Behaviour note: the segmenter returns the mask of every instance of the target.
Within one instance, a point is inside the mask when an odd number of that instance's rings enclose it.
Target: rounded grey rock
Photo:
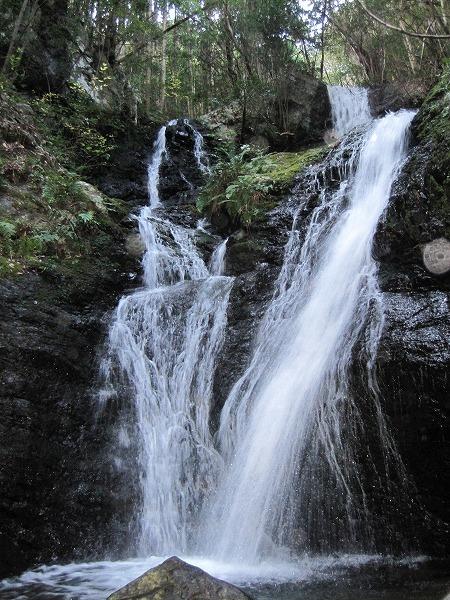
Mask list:
[[[428,243],[424,246],[422,255],[424,264],[428,271],[436,275],[444,274],[450,270],[450,242],[445,238],[438,238]]]

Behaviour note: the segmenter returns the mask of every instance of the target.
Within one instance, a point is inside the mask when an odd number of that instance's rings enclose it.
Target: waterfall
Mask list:
[[[190,129],[192,131],[194,139],[194,155],[196,159],[197,165],[200,171],[205,175],[211,175],[211,170],[208,157],[204,147],[204,141],[203,137],[197,129],[191,125],[187,119],[185,119],[184,122]]]
[[[221,275],[224,273],[225,265],[225,256],[228,240],[227,238],[217,246],[213,253],[211,257],[210,264],[210,271],[212,275]]]
[[[328,93],[332,109],[332,114],[333,128],[336,134],[339,138],[357,126],[367,123],[371,118],[368,96],[368,90],[365,88],[354,87],[334,86],[328,85]]]
[[[218,442],[224,461],[217,490],[205,507],[198,545],[199,551],[223,561],[253,563],[294,550],[368,549],[371,534],[364,478],[358,464],[375,461],[367,445],[360,442],[368,438],[364,423],[371,413],[375,423],[373,435],[377,434],[387,470],[392,464],[402,478],[402,468],[386,426],[376,392],[373,365],[383,322],[382,302],[377,282],[377,268],[371,255],[372,241],[379,221],[388,204],[392,184],[405,158],[409,125],[415,113],[401,111],[368,124],[364,133],[358,136],[353,135],[337,149],[328,166],[330,173],[346,158],[340,169],[342,183],[333,185],[323,168],[312,169],[305,184],[320,197],[307,223],[301,223],[303,203],[298,206],[274,295],[259,329],[253,356],[246,371],[233,388],[223,408],[218,435]],[[335,126],[341,134],[368,119],[367,95],[340,90],[330,92]],[[358,343],[367,392],[364,407],[351,395],[349,370]],[[387,484],[381,473],[374,473],[370,486]]]
[[[140,495],[137,522],[137,550],[144,555],[186,552],[197,513],[204,497],[213,484],[212,478],[217,469],[218,454],[214,448],[209,430],[210,406],[216,357],[221,348],[226,321],[226,312],[233,279],[221,275],[225,246],[215,260],[211,273],[195,245],[195,229],[188,229],[175,224],[165,217],[158,189],[160,168],[168,154],[165,125],[157,135],[148,169],[148,185],[149,205],[142,208],[137,219],[140,235],[145,245],[145,252],[142,263],[144,287],[122,298],[119,303],[110,326],[107,352],[102,365],[102,370],[108,392],[120,401],[123,395],[132,408],[124,413],[118,430],[117,441],[119,448],[133,445],[137,448],[140,485]],[[205,162],[201,135],[190,125],[195,135],[195,156],[199,166]],[[167,125],[175,126],[175,120]]]

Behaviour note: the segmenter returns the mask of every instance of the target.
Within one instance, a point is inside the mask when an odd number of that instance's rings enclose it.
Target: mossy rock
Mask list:
[[[171,557],[160,565],[148,571],[128,585],[109,596],[108,600],[231,600],[248,600],[249,596],[236,587],[209,575],[200,569],[185,562],[176,557]]]
[[[449,226],[446,235],[450,235],[450,62],[447,62],[441,77],[437,84],[432,88],[418,114],[414,123],[414,131],[418,140],[429,149],[428,166],[425,176],[425,185],[428,198],[433,207],[433,211],[443,219]]]
[[[327,146],[323,145],[298,152],[281,152],[264,154],[259,150],[245,145],[239,154],[230,156],[227,160],[219,162],[206,186],[202,189],[197,201],[197,208],[199,212],[207,214],[211,217],[218,213],[226,215],[232,229],[243,227],[248,228],[254,223],[265,219],[267,212],[275,207],[283,196],[289,191],[298,175],[307,167],[321,160],[328,150]]]
[[[378,229],[375,247],[375,254],[380,260],[404,265],[405,271],[411,271],[414,265],[421,265],[410,276],[414,278],[421,277],[425,285],[432,285],[432,278],[437,276],[427,274],[423,268],[422,253],[425,246],[434,240],[442,238],[450,239],[450,63],[444,70],[441,78],[431,90],[415,118],[412,124],[412,145],[409,157],[400,175],[393,188],[393,196],[385,218]]]

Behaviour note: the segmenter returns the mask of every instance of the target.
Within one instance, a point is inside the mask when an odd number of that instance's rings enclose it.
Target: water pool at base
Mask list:
[[[398,560],[387,557],[360,555],[345,555],[337,557],[305,557],[295,562],[263,563],[257,566],[233,565],[200,558],[182,557],[187,561],[203,569],[212,575],[241,587],[255,600],[443,600],[450,597],[450,563],[445,561],[431,561],[421,557]],[[151,558],[44,566],[24,573],[20,576],[0,582],[0,600],[105,600],[107,596],[161,562],[164,558],[152,557]]]

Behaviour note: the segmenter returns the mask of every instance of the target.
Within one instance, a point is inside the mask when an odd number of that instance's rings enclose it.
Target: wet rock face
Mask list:
[[[168,154],[161,167],[159,188],[161,197],[165,206],[170,206],[195,203],[198,189],[205,181],[205,175],[201,172],[194,153],[194,139],[192,127],[181,118],[175,124],[167,127],[166,135]]]
[[[441,555],[450,551],[448,528],[450,521],[450,508],[448,504],[448,490],[450,486],[450,461],[448,447],[450,436],[450,404],[448,396],[448,376],[450,369],[450,277],[448,272],[435,273],[427,266],[426,249],[437,240],[448,240],[450,236],[448,169],[448,157],[445,151],[445,141],[437,139],[431,134],[441,135],[442,126],[433,128],[433,113],[427,101],[412,124],[412,151],[394,187],[389,209],[378,229],[373,252],[379,263],[379,276],[386,312],[386,321],[378,357],[378,379],[386,410],[391,420],[402,457],[416,487],[422,517],[416,528],[424,552]],[[425,123],[430,134],[423,134]]]
[[[394,437],[415,491],[416,500],[414,533],[423,552],[431,555],[448,554],[449,550],[448,524],[450,520],[450,512],[448,504],[448,490],[450,486],[448,441],[450,432],[450,403],[448,395],[450,364],[450,305],[448,292],[431,290],[426,292],[414,291],[384,292],[383,297],[386,314],[386,323],[378,354],[378,381],[386,412],[392,425]]]
[[[301,74],[293,76],[287,87],[285,102],[287,107],[285,113],[278,114],[278,122],[286,128],[281,133],[279,140],[274,140],[276,146],[285,149],[293,149],[313,143],[322,141],[325,131],[331,124],[331,108],[326,86],[313,78]],[[285,131],[292,132],[292,135],[285,136]]]
[[[151,124],[127,131],[118,147],[112,154],[110,161],[114,168],[102,168],[95,176],[96,184],[103,193],[111,197],[127,201],[130,205],[130,209],[139,207],[146,202],[148,196],[147,183],[147,166],[151,151],[152,143],[158,128]]]
[[[128,284],[127,270],[132,266],[116,247],[104,262],[92,262],[76,273],[65,276],[47,276],[31,273],[0,282],[0,414],[0,511],[2,515],[0,527],[0,577],[19,572],[32,565],[56,558],[95,555],[96,550],[115,543],[109,539],[112,519],[120,520],[121,508],[111,491],[115,486],[114,477],[104,453],[106,442],[103,428],[97,425],[98,405],[92,391],[97,377],[98,351],[105,333],[105,313],[113,308],[121,292]]]
[[[243,373],[249,362],[259,325],[273,292],[273,286],[281,267],[284,247],[289,229],[279,221],[275,220],[250,232],[241,232],[231,237],[228,243],[225,267],[225,274],[236,277],[230,295],[224,346],[218,361],[214,382],[212,415],[213,429],[217,427],[221,409],[233,385]]]
[[[369,102],[373,116],[381,116],[390,111],[396,111],[405,108],[418,108],[424,100],[427,90],[423,88],[423,83],[411,80],[404,82],[390,82],[372,87],[369,92]]]
[[[108,600],[201,600],[248,600],[249,596],[236,587],[209,575],[204,571],[187,563],[176,557],[171,557],[160,565],[148,571],[128,585],[109,596]]]

